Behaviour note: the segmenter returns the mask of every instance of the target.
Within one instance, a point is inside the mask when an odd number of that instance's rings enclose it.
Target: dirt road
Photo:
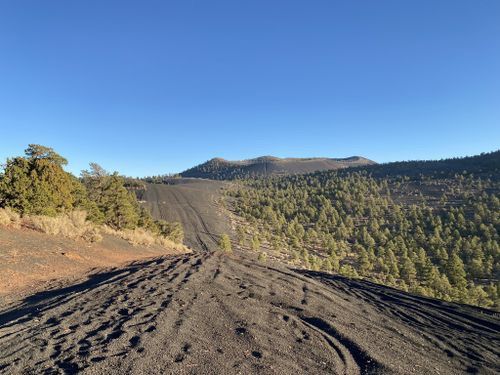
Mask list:
[[[199,212],[200,207],[210,206],[201,197],[198,203],[188,199],[197,189],[179,193],[177,188],[167,187],[168,192],[158,191],[159,196],[172,195],[172,200],[178,200],[178,208],[168,214],[185,220],[186,228],[194,228],[195,233],[187,233],[188,241],[199,244],[198,252],[190,255],[163,257],[94,275],[90,279],[30,296],[16,305],[0,311],[0,373],[161,374],[426,374],[499,373],[500,321],[493,313],[485,310],[416,297],[375,284],[307,271],[295,271],[274,263],[259,263],[251,253],[238,253],[230,256],[205,250],[211,243],[212,218],[217,218],[217,213]]]

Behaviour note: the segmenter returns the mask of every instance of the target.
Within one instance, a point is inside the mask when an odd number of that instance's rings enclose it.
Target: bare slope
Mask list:
[[[262,265],[244,255],[231,257],[209,252],[154,260],[96,275],[75,285],[34,295],[15,308],[0,312],[0,372],[7,374],[34,373],[143,374],[251,374],[421,374],[498,373],[499,339],[500,322],[488,311],[417,298],[372,284],[307,272],[302,275],[277,265]]]
[[[9,228],[0,226],[0,297],[9,293],[23,289],[38,289],[43,281],[65,277],[78,277],[94,268],[99,267],[119,266],[131,261],[156,256],[179,253],[179,251],[168,249],[155,245],[149,247],[141,246],[133,246],[126,241],[117,237],[105,235],[102,242],[92,243],[37,232],[32,230]]]
[[[225,186],[224,182],[211,181],[194,179],[173,179],[170,185],[162,184],[147,184],[145,190],[140,192],[139,199],[150,211],[154,218],[170,221],[177,221],[182,223],[184,228],[186,245],[194,249],[217,250],[218,236],[223,233],[230,233],[230,226],[220,204],[221,197],[221,189]]]
[[[338,158],[278,158],[270,156],[266,156],[253,159],[238,161],[230,161],[219,158],[215,158],[185,171],[180,174],[184,177],[204,178],[218,180],[229,180],[237,178],[244,178],[261,176],[310,173],[311,172],[326,170],[332,170],[350,167],[361,166],[375,164],[374,162],[365,158],[357,156],[342,159]]]

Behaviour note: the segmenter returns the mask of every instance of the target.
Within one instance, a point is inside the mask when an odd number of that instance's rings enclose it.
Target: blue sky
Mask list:
[[[172,1],[0,1],[0,162],[9,156],[20,155],[28,143],[48,144],[70,160],[68,170],[77,173],[93,160],[108,169],[136,176],[180,171],[216,156],[235,160],[263,155],[344,157],[359,154],[380,162],[413,159],[428,159],[475,154],[499,149],[500,131],[500,0],[376,0],[336,1],[332,0]]]

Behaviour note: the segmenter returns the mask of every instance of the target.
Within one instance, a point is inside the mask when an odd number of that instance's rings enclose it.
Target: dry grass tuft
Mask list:
[[[9,216],[8,215],[5,211],[4,209],[0,209],[0,225],[4,225],[5,226],[10,225],[11,221]]]
[[[8,207],[4,208],[0,208],[0,225],[15,227],[19,227],[21,223],[21,219],[19,214]]]
[[[68,238],[75,239],[81,239],[90,242],[98,242],[102,240],[102,237],[98,228],[93,223],[86,221],[86,211],[76,210],[56,217],[40,216],[31,216],[23,217],[23,225],[32,229],[45,233],[53,235],[61,235]]]
[[[60,235],[72,239],[79,239],[88,242],[98,242],[102,240],[101,233],[116,236],[121,238],[136,246],[140,245],[145,246],[157,245],[180,252],[189,252],[189,249],[181,243],[176,243],[170,239],[141,228],[130,230],[115,230],[106,226],[99,227],[87,220],[87,212],[80,210],[72,211],[55,217],[43,216],[25,216],[21,218],[19,214],[9,208],[0,208],[0,225],[15,227],[21,226],[51,235]]]
[[[188,248],[182,244],[173,241],[165,237],[156,234],[142,228],[137,228],[133,230],[128,229],[122,230],[115,230],[109,227],[104,226],[103,229],[103,233],[113,235],[121,238],[125,240],[131,244],[135,246],[141,245],[144,246],[159,245],[166,248],[174,250],[183,252],[187,252]]]

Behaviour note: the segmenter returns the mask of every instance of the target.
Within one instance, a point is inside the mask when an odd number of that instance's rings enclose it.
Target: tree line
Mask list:
[[[79,178],[63,170],[68,161],[51,148],[31,143],[25,151],[25,156],[14,157],[7,160],[0,174],[0,207],[12,209],[22,215],[39,215],[54,216],[75,210],[83,210],[87,212],[87,218],[94,223],[106,225],[116,230],[143,228],[171,239],[177,242],[182,242],[183,232],[179,223],[170,223],[153,219],[147,210],[139,204],[133,191],[127,190],[127,180],[116,172],[109,173],[96,163],[91,163],[89,169],[82,172]]]
[[[234,198],[234,209],[261,233],[260,237],[276,250],[286,252],[290,260],[309,269],[335,272],[352,277],[361,277],[421,295],[498,309],[499,303],[500,250],[499,245],[500,217],[499,180],[479,177],[465,171],[451,175],[448,170],[443,173],[401,175],[398,163],[397,173],[369,173],[369,169],[359,169],[321,172],[299,176],[278,177],[246,181],[230,192]],[[430,170],[437,171],[434,165]]]

